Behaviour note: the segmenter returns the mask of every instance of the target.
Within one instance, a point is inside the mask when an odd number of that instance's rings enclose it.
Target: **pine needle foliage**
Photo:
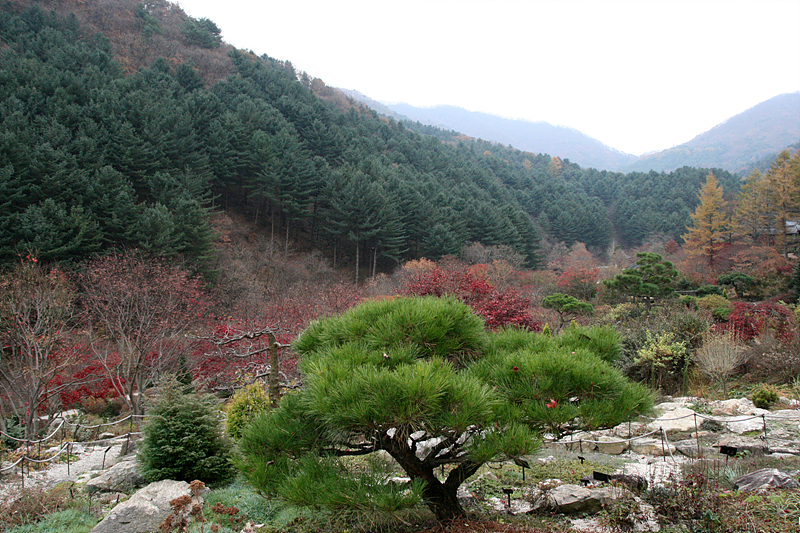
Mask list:
[[[456,489],[486,462],[516,459],[537,449],[542,431],[562,432],[576,427],[609,427],[647,410],[653,401],[645,389],[629,382],[600,357],[597,352],[613,353],[610,337],[587,330],[586,340],[548,336],[516,328],[487,332],[482,321],[466,305],[452,298],[413,297],[365,302],[339,316],[315,322],[292,345],[300,356],[305,388],[283,397],[278,409],[259,415],[243,433],[236,465],[261,493],[295,503],[343,511],[379,510],[393,513],[423,500],[439,520],[464,515]],[[352,457],[371,456],[378,452],[389,458],[394,472],[352,461]],[[412,483],[399,486],[389,482],[389,476],[404,473]]]
[[[148,418],[143,428],[143,440],[138,458],[145,478],[152,482],[165,479],[191,481],[196,479],[208,483],[227,481],[233,477],[235,470],[230,460],[230,443],[224,436],[221,421],[217,418],[218,400],[209,394],[187,393],[183,385],[172,378],[161,382],[147,412]]]
[[[585,349],[597,355],[606,362],[612,364],[620,358],[622,354],[622,337],[615,329],[609,326],[591,326],[587,327],[573,327],[567,328],[561,331],[559,337],[560,344],[565,347],[575,350],[580,349]]]

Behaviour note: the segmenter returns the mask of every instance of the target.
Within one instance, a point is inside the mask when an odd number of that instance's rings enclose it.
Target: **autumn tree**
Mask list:
[[[282,393],[279,380],[280,354],[289,345],[278,341],[278,336],[284,332],[272,326],[268,325],[251,328],[220,323],[211,334],[197,339],[209,346],[200,348],[202,356],[197,369],[204,373],[211,368],[217,376],[223,373],[220,366],[228,367],[228,370],[248,371],[254,381],[267,377],[270,402],[275,407]],[[264,354],[268,355],[264,362]],[[245,363],[240,366],[239,362]]]
[[[766,232],[770,225],[769,216],[770,209],[766,186],[767,182],[759,170],[753,170],[744,182],[737,198],[733,221],[733,225],[737,233],[746,237],[753,244],[758,243],[758,238]]]
[[[61,406],[57,396],[74,384],[69,377],[81,359],[82,352],[69,335],[77,315],[75,304],[76,292],[63,272],[57,269],[49,270],[41,266],[35,258],[29,256],[0,279],[0,395],[0,412],[4,418],[17,417],[25,427],[25,438],[34,438],[39,428],[39,416],[52,413]],[[0,420],[0,428],[4,429],[3,420]]]
[[[784,257],[788,257],[788,250],[787,221],[796,219],[800,214],[800,181],[796,175],[798,164],[793,162],[800,158],[796,153],[793,159],[788,150],[783,150],[772,163],[765,177],[767,184],[767,195],[774,214],[772,230],[777,237],[777,246]]]
[[[529,312],[530,301],[511,288],[499,290],[486,278],[471,268],[444,265],[425,270],[421,270],[408,280],[401,291],[402,295],[433,296],[453,296],[470,306],[477,314],[484,318],[486,326],[491,329],[507,326],[514,326],[539,331],[542,325]]]
[[[693,221],[693,227],[687,229],[687,233],[682,236],[685,242],[685,249],[689,255],[706,257],[709,266],[713,266],[718,253],[724,243],[726,230],[728,223],[725,216],[724,209],[726,203],[723,198],[723,190],[712,173],[709,173],[705,182],[698,196],[700,203],[691,217]]]
[[[180,359],[187,351],[186,333],[198,320],[204,305],[200,281],[181,268],[155,259],[150,259],[136,252],[131,251],[103,257],[88,263],[80,279],[84,296],[83,302],[87,312],[87,327],[96,356],[101,362],[105,371],[134,415],[141,414],[141,392],[164,374],[178,372]]]
[[[563,169],[562,160],[557,156],[553,156],[550,161],[547,168],[549,173],[552,178],[558,178],[561,176]]]

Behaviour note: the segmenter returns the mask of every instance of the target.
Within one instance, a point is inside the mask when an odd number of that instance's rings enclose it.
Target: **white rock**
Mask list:
[[[655,456],[659,457],[661,456],[673,454],[677,451],[674,445],[664,443],[661,439],[653,439],[647,438],[645,439],[638,439],[631,442],[630,449],[632,452],[643,455]]]
[[[597,443],[593,444],[595,451],[605,454],[612,455],[621,455],[628,447],[629,442],[614,438],[606,437],[597,437]]]
[[[701,420],[696,420],[695,415],[695,411],[684,407],[678,407],[667,412],[647,425],[648,431],[654,431],[663,428],[666,432],[685,431],[690,431],[695,429],[701,422]]]
[[[742,434],[755,431],[763,431],[764,427],[764,421],[761,417],[743,416],[736,416],[738,417],[733,417],[726,423],[726,429],[731,432],[738,434]]]

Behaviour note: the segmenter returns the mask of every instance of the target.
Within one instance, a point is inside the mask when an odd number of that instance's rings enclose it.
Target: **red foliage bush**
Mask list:
[[[250,320],[216,317],[209,334],[195,344],[190,358],[192,378],[203,386],[213,390],[230,389],[233,385],[249,381],[268,367],[268,340],[266,329],[271,330],[279,344],[288,346],[297,335],[313,320],[327,315],[338,314],[359,302],[362,295],[356,285],[335,282],[326,284],[309,282],[292,284],[280,294],[271,295],[272,304],[251,310],[247,314],[258,317]],[[280,373],[290,379],[296,372],[297,359],[289,349],[282,349],[280,356]],[[228,341],[239,338],[235,343]]]
[[[594,297],[597,290],[599,275],[599,268],[588,268],[570,267],[559,276],[557,283],[568,295],[584,300],[589,300]]]
[[[758,303],[736,302],[733,310],[729,316],[727,322],[719,325],[720,329],[733,331],[741,340],[746,341],[753,339],[765,333],[770,333],[776,338],[784,342],[790,342],[796,338],[798,333],[796,320],[792,312],[782,305],[771,303]]]
[[[484,318],[487,328],[494,329],[504,326],[515,326],[537,331],[541,330],[541,323],[531,316],[529,310],[530,301],[511,288],[499,292],[483,277],[478,274],[475,269],[465,268],[444,269],[438,266],[415,275],[400,292],[405,295],[436,296],[452,295],[467,304],[479,315]]]

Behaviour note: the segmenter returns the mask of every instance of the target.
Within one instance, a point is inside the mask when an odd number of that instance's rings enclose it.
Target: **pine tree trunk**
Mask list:
[[[355,269],[355,284],[358,285],[359,281],[359,261],[360,259],[359,255],[360,249],[359,243],[360,242],[356,241],[356,248]]]
[[[290,225],[288,217],[286,219],[286,226],[285,245],[285,249],[284,258],[288,258],[289,236]]]
[[[457,488],[452,489],[443,484],[437,482],[438,486],[428,483],[423,493],[423,497],[427,505],[439,521],[449,521],[467,515],[459,501],[457,494]]]
[[[445,482],[441,482],[434,473],[435,466],[423,462],[416,455],[415,451],[411,449],[400,439],[388,438],[382,439],[382,446],[397,462],[412,480],[420,480],[424,482],[423,497],[426,504],[439,521],[447,521],[467,515],[458,498],[458,488],[463,481],[475,472],[480,465],[471,463],[464,468],[462,465],[452,471]]]
[[[269,345],[269,357],[270,371],[268,379],[268,391],[271,407],[277,408],[280,397],[280,389],[278,376],[279,372],[279,349],[275,335],[269,331],[267,334]]]

